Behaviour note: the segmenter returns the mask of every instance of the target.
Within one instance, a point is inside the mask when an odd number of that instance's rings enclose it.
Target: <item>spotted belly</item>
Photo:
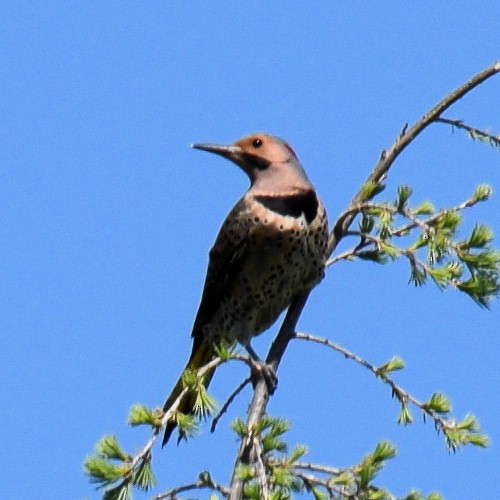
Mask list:
[[[324,272],[324,265],[327,240],[326,216],[315,225],[297,224],[297,219],[291,219],[289,228],[284,223],[276,227],[271,223],[257,226],[250,232],[240,268],[234,270],[234,275],[231,280],[231,285],[226,291],[205,332],[213,339],[220,337],[225,338],[231,342],[237,341],[244,345],[248,344],[253,337],[261,333],[271,326],[282,312],[289,306],[295,296],[310,289],[322,279]]]

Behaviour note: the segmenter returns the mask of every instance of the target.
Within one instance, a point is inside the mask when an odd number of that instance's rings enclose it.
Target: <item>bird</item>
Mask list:
[[[295,152],[287,142],[275,136],[264,133],[254,133],[227,145],[204,143],[191,144],[195,149],[213,153],[229,160],[239,166],[250,180],[250,186],[226,217],[209,253],[209,261],[200,304],[192,330],[192,350],[185,370],[195,371],[215,358],[216,346],[224,342],[231,346],[241,344],[251,355],[255,354],[249,343],[253,338],[269,328],[298,295],[312,289],[324,276],[328,237],[328,225],[326,211]],[[176,413],[196,415],[198,411],[195,392],[186,394],[166,425],[162,446],[166,444],[177,424]],[[168,411],[184,389],[184,383],[182,375],[164,404],[163,411]],[[203,383],[207,388],[214,373],[212,369],[204,375]],[[181,430],[178,441],[184,437]]]

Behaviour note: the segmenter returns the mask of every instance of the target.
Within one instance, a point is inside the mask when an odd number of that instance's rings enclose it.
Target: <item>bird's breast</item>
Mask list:
[[[314,220],[309,223],[304,215],[298,217],[284,216],[259,205],[250,207],[246,214],[249,227],[247,239],[237,267],[233,269],[233,276],[210,326],[214,333],[245,344],[254,336],[265,330],[274,323],[282,311],[288,307],[295,296],[313,287],[322,278],[324,271],[325,254],[328,236],[325,210],[321,206]]]

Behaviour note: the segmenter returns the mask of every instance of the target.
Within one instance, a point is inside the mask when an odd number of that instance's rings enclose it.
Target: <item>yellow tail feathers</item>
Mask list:
[[[184,373],[188,370],[195,372],[211,361],[214,355],[214,350],[212,346],[203,341],[200,345],[194,345],[191,355],[187,364],[170,395],[167,399],[163,407],[163,411],[168,411],[178,398],[184,389],[185,385],[183,378]],[[192,391],[184,395],[177,408],[175,413],[189,414],[192,415],[196,413],[196,394]],[[174,415],[167,425],[162,443],[162,448],[167,443],[172,433],[177,425],[177,422]],[[205,388],[207,388],[216,369],[213,369],[205,374],[203,381]],[[179,440],[183,437],[181,433]]]

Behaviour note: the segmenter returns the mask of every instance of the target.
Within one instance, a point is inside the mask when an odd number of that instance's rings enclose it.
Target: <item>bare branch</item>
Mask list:
[[[269,489],[268,480],[266,472],[266,467],[264,463],[262,446],[259,439],[254,436],[253,438],[254,444],[255,453],[257,458],[257,468],[258,478],[260,486],[260,494],[263,500],[269,500]]]
[[[335,476],[339,475],[349,469],[344,469],[326,466],[320,464],[316,464],[303,462],[294,462],[291,466],[292,468],[296,469],[311,470],[309,471],[319,472]]]
[[[210,428],[210,432],[214,432],[217,425],[220,419],[227,411],[230,405],[241,391],[251,382],[251,377],[247,377],[244,381],[240,383],[238,387],[233,391],[219,411],[213,420]]]
[[[340,261],[345,260],[352,260],[352,258],[356,256],[357,252],[361,249],[360,245],[355,246],[357,247],[353,247],[331,258],[326,262],[325,267],[328,267]]]
[[[177,487],[171,489],[154,497],[153,500],[168,500],[166,499],[174,500],[178,494],[187,491],[195,490],[200,489],[209,489],[213,491],[217,491],[225,497],[227,497],[229,493],[228,489],[219,484],[215,482],[211,479],[208,481],[199,481]]]
[[[446,209],[441,210],[432,216],[424,220],[417,219],[414,214],[407,210],[405,211],[404,215],[409,218],[413,222],[405,226],[399,228],[395,231],[391,232],[391,236],[399,237],[407,233],[411,230],[423,224],[429,226],[434,222],[438,220],[443,216],[445,212],[453,211],[458,212],[471,207],[480,202],[478,198],[471,197],[465,201],[453,207]]]
[[[311,474],[307,474],[296,470],[295,475],[299,478],[305,483],[311,486],[315,485],[320,486],[326,489],[329,494],[331,499],[356,500],[356,496],[345,492],[345,488],[337,486],[336,484],[327,479],[323,479]]]
[[[436,122],[452,125],[452,127],[462,129],[468,132],[468,135],[474,140],[479,139],[480,141],[487,142],[493,146],[500,147],[500,135],[496,136],[484,130],[481,130],[466,124],[461,120],[442,118],[438,118]]]
[[[381,376],[378,368],[362,358],[339,345],[332,342],[328,339],[304,333],[296,332],[295,338],[322,344],[340,353],[348,359],[352,360],[371,371],[374,375],[384,383],[390,386],[392,390],[392,394],[403,404],[410,402],[433,420],[437,429],[441,429],[444,432],[455,429],[455,422],[441,417],[424,403],[420,401],[394,382],[387,374]]]

